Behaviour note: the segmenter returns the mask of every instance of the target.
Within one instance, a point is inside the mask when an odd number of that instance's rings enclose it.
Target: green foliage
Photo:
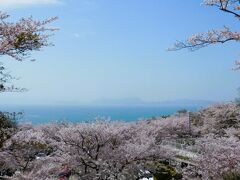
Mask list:
[[[4,142],[11,137],[11,136],[15,131],[17,127],[16,120],[15,122],[16,113],[12,114],[14,113],[6,113],[0,112],[0,148],[2,147]]]
[[[240,116],[238,115],[240,114],[235,111],[231,112],[231,111],[227,113],[226,116],[226,124],[227,122],[228,126],[233,127],[238,127],[239,126],[237,117]]]
[[[185,161],[192,160],[188,157],[180,155],[176,155],[175,157],[182,160],[187,160]]]
[[[151,170],[150,170],[153,175],[154,179],[155,180],[170,180],[174,179],[178,180],[182,179],[182,175],[179,173],[177,171],[174,167],[170,166],[168,162],[154,162],[150,164],[149,165],[149,166]]]
[[[224,110],[226,111],[222,114],[218,115],[219,122],[218,125],[220,129],[224,129],[232,127],[237,128],[239,128],[240,123],[239,118],[240,114],[238,110],[236,109],[227,109],[229,110]]]
[[[10,113],[0,112],[0,129],[15,128],[16,128],[17,124],[15,120],[16,116],[21,114],[19,113]]]
[[[23,52],[27,49],[29,49],[31,47],[32,50],[39,49],[41,46],[39,35],[35,33],[20,33],[16,38],[15,43],[14,41],[14,46],[18,51]]]
[[[162,115],[161,117],[165,119],[171,116],[169,115]]]
[[[226,174],[223,178],[223,180],[239,180],[240,178],[240,173],[238,172],[239,173],[235,172],[233,172]]]
[[[189,111],[185,109],[180,109],[182,110],[178,110],[177,113],[181,114],[185,114]]]
[[[193,112],[189,113],[190,122],[194,125],[197,126],[203,126],[204,123],[202,117],[201,119],[201,114],[197,113],[194,113]]]

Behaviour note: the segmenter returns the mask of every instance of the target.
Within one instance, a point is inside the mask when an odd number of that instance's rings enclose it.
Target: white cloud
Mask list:
[[[89,31],[87,32],[86,30],[85,32],[75,33],[73,34],[75,38],[84,38],[91,37],[96,35],[96,32],[94,31]]]
[[[61,3],[60,0],[0,0],[0,8],[3,7],[15,7],[22,6],[37,5],[42,5],[53,4],[57,4]]]

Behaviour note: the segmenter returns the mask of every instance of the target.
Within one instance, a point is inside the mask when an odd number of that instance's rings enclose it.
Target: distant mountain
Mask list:
[[[103,98],[98,100],[97,100],[93,103],[99,105],[142,105],[146,103],[146,102],[143,101],[139,98],[130,98],[114,99]]]
[[[218,102],[206,100],[195,100],[183,99],[168,101],[164,101],[148,102],[144,101],[139,98],[130,98],[114,99],[102,98],[104,99],[100,99],[93,102],[93,104],[97,105],[112,106],[196,106],[200,107],[203,106],[203,107],[218,103]]]
[[[178,99],[180,100],[164,101],[160,102],[156,102],[156,104],[166,106],[207,106],[219,103],[215,101],[203,100],[198,100],[182,99]]]

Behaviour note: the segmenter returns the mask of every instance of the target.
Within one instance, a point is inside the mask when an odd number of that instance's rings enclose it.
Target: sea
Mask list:
[[[176,114],[178,110],[185,109],[192,111],[197,111],[203,107],[197,106],[67,106],[59,105],[51,106],[1,106],[0,111],[7,112],[22,112],[22,115],[16,117],[16,121],[19,123],[29,123],[34,125],[61,122],[79,123],[80,122],[92,122],[98,119],[112,121],[124,121],[126,122],[135,121],[157,117]]]

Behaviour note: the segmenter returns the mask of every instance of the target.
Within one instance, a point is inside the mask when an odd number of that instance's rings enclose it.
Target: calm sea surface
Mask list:
[[[195,111],[201,108],[200,107],[192,106],[172,106],[164,107],[166,106],[153,107],[133,106],[125,107],[127,106],[121,107],[111,107],[89,106],[6,106],[4,107],[0,107],[1,111],[16,112],[22,112],[25,114],[20,121],[35,124],[43,124],[53,122],[61,121],[65,121],[74,123],[78,122],[93,121],[97,118],[105,118],[109,120],[130,121],[136,121],[143,118],[149,118],[156,117],[164,115],[170,115],[175,113],[181,109],[186,109],[191,111]]]

